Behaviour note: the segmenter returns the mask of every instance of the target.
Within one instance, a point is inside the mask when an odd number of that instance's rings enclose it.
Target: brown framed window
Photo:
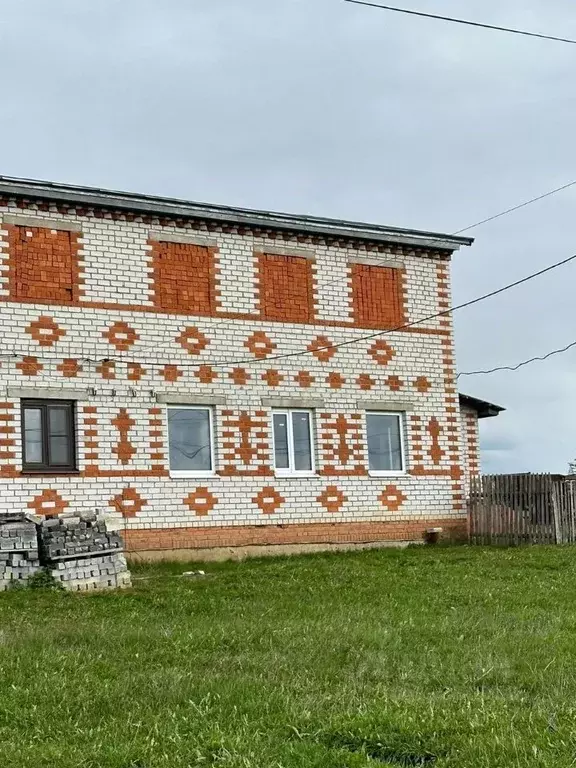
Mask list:
[[[351,267],[353,307],[355,325],[362,327],[393,328],[402,324],[404,320],[403,269],[353,263]]]
[[[21,408],[23,467],[25,471],[69,471],[76,470],[75,419],[73,401],[45,400],[21,400]]]
[[[260,304],[262,317],[269,320],[287,322],[311,322],[314,316],[313,300],[312,264],[310,259],[294,256],[263,253],[259,255]]]
[[[215,279],[214,248],[187,243],[163,242],[153,242],[154,289],[154,303],[157,309],[169,312],[182,312],[203,315],[213,315],[215,311]]]
[[[23,225],[6,225],[8,230],[10,261],[10,292],[12,297],[24,301],[48,301],[61,304],[71,303],[77,299],[78,283],[78,233],[65,230],[54,230],[42,227],[30,227]]]

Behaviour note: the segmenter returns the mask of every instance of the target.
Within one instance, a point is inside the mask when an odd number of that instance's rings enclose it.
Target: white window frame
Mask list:
[[[214,410],[212,406],[208,405],[197,405],[172,403],[165,406],[168,449],[169,476],[175,478],[204,478],[216,476],[215,454],[214,415]],[[170,410],[199,410],[208,411],[209,417],[209,429],[210,451],[211,470],[173,470],[170,466],[170,440],[169,417]]]
[[[369,476],[374,477],[385,477],[407,475],[406,460],[406,455],[404,431],[405,427],[405,413],[400,411],[384,411],[368,410],[365,412],[366,420],[366,447],[368,463]],[[398,470],[374,470],[370,469],[370,460],[368,440],[368,416],[393,416],[397,418],[400,438],[400,455],[402,468]]]
[[[314,422],[314,410],[303,408],[273,408],[271,414],[271,425],[273,448],[273,462],[275,475],[279,477],[310,477],[316,475],[315,445]],[[309,417],[309,426],[311,457],[311,470],[294,470],[294,447],[292,417],[292,413],[306,413]],[[288,453],[289,468],[276,468],[276,445],[274,425],[274,415],[285,415],[287,419]]]

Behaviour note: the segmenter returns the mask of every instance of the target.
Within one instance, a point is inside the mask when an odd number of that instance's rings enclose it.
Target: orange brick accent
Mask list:
[[[443,457],[444,452],[439,443],[439,439],[442,429],[436,417],[432,417],[427,425],[426,430],[431,438],[431,444],[428,453],[434,465],[438,465]]]
[[[264,359],[270,355],[276,348],[276,344],[271,341],[264,331],[256,331],[249,336],[244,343],[244,346],[258,359]]]
[[[376,382],[370,375],[366,374],[360,374],[357,378],[356,382],[359,388],[366,391],[372,389]]]
[[[76,359],[64,359],[57,367],[57,369],[64,377],[71,378],[75,378],[83,370]]]
[[[9,256],[9,288],[10,296],[13,300],[34,302],[40,300],[60,304],[70,304],[79,298],[78,234],[62,230],[52,230],[45,228],[2,224],[8,232]]]
[[[82,407],[84,426],[83,430],[84,440],[83,446],[85,451],[84,459],[86,463],[85,472],[89,473],[97,470],[98,458],[98,431],[97,427],[98,423],[97,415],[97,407],[87,405]]]
[[[125,518],[134,518],[141,511],[148,502],[133,488],[129,486],[122,490],[120,494],[110,499],[109,503],[111,507]]]
[[[221,476],[241,475],[252,476],[267,475],[271,474],[270,461],[269,428],[266,412],[258,410],[251,413],[245,409],[237,412],[228,409],[222,412],[222,428],[224,437],[222,458],[225,464],[219,472]]]
[[[185,351],[192,355],[198,355],[208,346],[209,342],[208,338],[196,327],[186,327],[179,335],[176,340]]]
[[[268,386],[272,387],[276,387],[280,385],[284,378],[277,370],[271,369],[264,372],[261,376],[262,380],[265,381]]]
[[[307,347],[307,351],[311,352],[320,362],[328,362],[336,353],[337,349],[333,347],[333,343],[327,336],[321,335],[313,340]]]
[[[247,384],[251,377],[247,370],[243,368],[234,368],[228,375],[231,380],[237,385],[242,386]]]
[[[467,460],[467,470],[468,478],[474,477],[480,475],[480,455],[479,446],[478,419],[476,413],[469,411],[465,411],[464,416],[464,437]]]
[[[25,332],[29,334],[40,346],[51,347],[58,342],[60,338],[66,335],[66,331],[58,326],[52,317],[42,315],[33,321],[26,327]]]
[[[347,500],[347,498],[343,492],[335,485],[329,485],[324,490],[317,498],[317,501],[330,513],[338,513],[343,505]]]
[[[404,382],[396,375],[388,376],[385,383],[391,391],[396,392],[401,390],[404,386]]]
[[[34,497],[27,505],[28,509],[33,509],[35,513],[49,517],[55,516],[63,512],[69,505],[54,489],[46,489],[40,494]]]
[[[346,380],[340,373],[336,372],[331,372],[326,378],[326,383],[333,389],[341,389],[344,384],[345,384]]]
[[[414,387],[418,392],[423,393],[427,393],[430,389],[432,385],[426,377],[422,376],[416,379],[414,383]]]
[[[312,262],[308,259],[296,256],[280,255],[263,253],[259,255],[259,300],[261,316],[263,319],[287,322],[312,322],[314,316]]]
[[[198,487],[186,497],[183,502],[188,508],[198,516],[207,516],[217,503],[218,499],[211,493],[207,487]]]
[[[383,490],[379,496],[378,499],[387,510],[396,512],[407,499],[406,495],[394,485],[387,485]]]
[[[315,379],[310,372],[306,371],[301,371],[296,375],[294,376],[294,380],[300,387],[304,388],[308,388],[314,383]]]
[[[140,381],[142,377],[146,374],[146,369],[142,368],[144,367],[138,363],[134,362],[127,363],[127,379],[131,381]]]
[[[116,428],[119,434],[119,439],[117,445],[112,448],[112,452],[116,454],[121,464],[127,465],[135,454],[136,450],[129,440],[128,436],[130,431],[136,422],[129,416],[126,408],[120,408],[116,417],[110,423]]]
[[[166,382],[172,383],[177,382],[180,377],[183,376],[183,371],[175,365],[171,364],[166,364],[160,371],[161,374]]]
[[[374,265],[351,264],[353,314],[356,324],[362,327],[388,329],[398,327],[404,323],[403,270]]]
[[[16,364],[16,368],[24,375],[31,376],[36,376],[39,372],[43,370],[43,366],[36,357],[26,356]]]
[[[362,425],[361,416],[357,414],[348,416],[344,414],[333,415],[322,412],[319,416],[319,429],[321,454],[324,466],[319,473],[332,475],[345,474],[349,471],[353,474],[365,474],[364,457],[364,447],[362,437]],[[361,417],[355,419],[356,415]]]
[[[394,349],[384,340],[376,340],[371,346],[368,351],[370,355],[377,364],[384,366],[388,364],[395,355]]]
[[[11,402],[0,402],[0,445],[6,449],[0,459],[0,477],[7,477],[16,475],[15,457],[14,449],[16,444],[14,436],[15,430],[14,425],[16,404]]]
[[[112,380],[116,378],[116,373],[115,362],[108,360],[102,362],[96,367],[96,371],[99,373],[102,378],[108,380]]]
[[[175,313],[185,312],[200,315],[211,316],[216,313],[219,294],[216,284],[216,272],[215,259],[217,248],[191,244],[151,241],[152,251],[153,283],[152,301],[157,309]]]
[[[285,501],[285,498],[281,496],[277,490],[270,486],[268,486],[261,489],[258,493],[251,501],[256,504],[264,514],[273,514],[276,510],[280,508]]]
[[[218,378],[218,373],[209,365],[201,365],[197,371],[195,371],[194,376],[202,383],[210,384],[211,383]]]
[[[461,540],[467,539],[467,522],[464,515],[451,517],[428,519],[399,519],[375,522],[351,523],[338,522],[278,525],[232,526],[194,526],[183,528],[129,529],[125,533],[127,549],[132,552],[162,550],[194,549],[220,547],[240,547],[260,545],[337,544],[363,543],[385,541],[422,541],[429,527],[442,527],[445,537]]]
[[[107,330],[102,332],[102,337],[108,340],[109,343],[119,351],[127,351],[140,337],[133,328],[123,321],[117,321],[110,326]]]

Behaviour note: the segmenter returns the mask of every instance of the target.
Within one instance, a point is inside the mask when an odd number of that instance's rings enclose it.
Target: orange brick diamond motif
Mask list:
[[[265,514],[273,514],[285,502],[285,498],[280,495],[274,488],[269,486],[262,488],[256,496],[252,500],[261,510]]]
[[[34,497],[28,504],[28,508],[33,509],[36,514],[44,515],[48,517],[53,517],[63,512],[69,505],[55,490],[47,489],[40,494]]]
[[[25,330],[40,346],[51,347],[58,342],[60,338],[66,335],[66,331],[58,326],[58,325],[51,317],[45,316],[40,316],[29,324]]]
[[[129,326],[125,321],[119,321],[112,324],[107,330],[102,332],[102,336],[119,351],[127,351],[139,338],[139,337],[135,330]]]
[[[39,363],[38,359],[36,357],[26,356],[16,364],[16,368],[20,370],[23,375],[32,376],[36,376],[43,369],[43,365]]]
[[[147,503],[133,487],[125,487],[122,492],[111,499],[109,503],[111,507],[121,514],[125,518],[131,518],[136,516],[143,508]]]
[[[372,377],[367,374],[360,374],[357,378],[356,382],[359,388],[366,391],[371,389],[375,385],[375,381]]]
[[[336,485],[330,485],[317,497],[317,501],[330,513],[338,513],[347,499],[343,492]]]
[[[346,380],[340,373],[336,372],[332,372],[327,376],[326,381],[332,389],[341,389]]]
[[[264,359],[272,353],[276,348],[276,344],[273,343],[263,331],[256,331],[244,342],[244,346],[258,359]]]
[[[198,516],[207,516],[219,500],[211,493],[207,487],[198,487],[186,497],[183,502],[188,508]]]
[[[422,393],[427,393],[431,387],[431,383],[426,377],[422,376],[415,379],[414,386],[416,390]]]
[[[195,327],[186,327],[180,334],[176,339],[176,340],[185,351],[192,355],[198,355],[206,348],[209,343],[209,341],[205,335]]]
[[[202,383],[206,383],[209,384],[213,381],[219,377],[216,371],[214,371],[212,367],[208,365],[202,365],[194,374],[197,379]]]
[[[403,492],[393,485],[388,485],[383,490],[378,499],[388,511],[397,511],[406,500],[407,498]]]
[[[73,378],[77,377],[80,372],[83,370],[76,359],[64,359],[57,367],[57,369],[64,377]]]
[[[336,354],[336,350],[333,345],[333,343],[328,337],[321,335],[314,339],[307,348],[307,351],[311,352],[320,362],[327,362]]]
[[[127,364],[127,379],[131,381],[140,381],[142,377],[146,374],[146,370],[138,363],[132,362]]]
[[[237,385],[246,385],[250,378],[249,373],[243,368],[234,368],[229,374],[229,378]]]
[[[175,383],[184,373],[175,365],[171,364],[167,364],[162,368],[160,372],[166,382]]]
[[[378,340],[373,343],[369,349],[369,353],[376,363],[383,366],[387,365],[395,354],[394,350],[388,343],[383,340]]]
[[[284,378],[277,370],[271,369],[263,373],[261,377],[266,383],[268,386],[273,387],[279,386],[279,385],[283,380]]]
[[[398,376],[394,375],[388,377],[384,383],[389,387],[391,391],[396,392],[401,390],[404,385],[404,383]]]
[[[108,380],[112,380],[116,378],[115,369],[115,363],[109,360],[105,360],[96,367],[96,371],[100,374],[102,378]]]
[[[308,371],[300,371],[294,378],[300,387],[307,388],[311,386],[315,379]]]

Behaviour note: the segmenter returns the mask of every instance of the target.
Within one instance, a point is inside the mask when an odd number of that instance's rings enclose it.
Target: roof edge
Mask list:
[[[305,215],[301,215],[188,201],[176,198],[171,198],[22,178],[0,176],[0,194],[40,199],[86,206],[107,207],[141,213],[203,219],[218,222],[283,230],[294,230],[312,234],[352,238],[452,251],[464,245],[472,245],[473,238],[464,237],[432,232],[390,227],[374,224]]]
[[[459,401],[461,406],[468,407],[476,411],[479,419],[498,416],[502,412],[506,410],[506,408],[475,397],[459,393]]]

